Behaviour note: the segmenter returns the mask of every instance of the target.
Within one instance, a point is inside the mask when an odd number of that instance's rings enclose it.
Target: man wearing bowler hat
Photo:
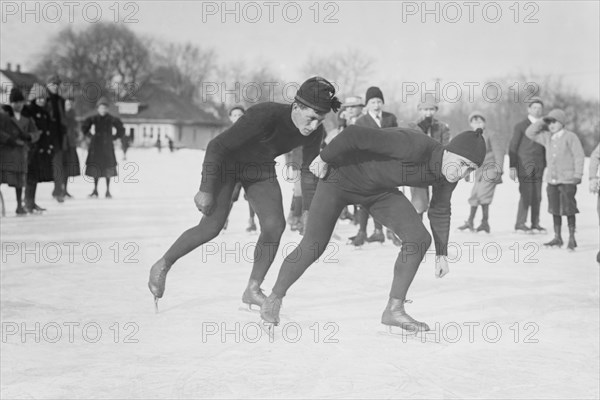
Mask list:
[[[233,190],[237,182],[241,182],[250,203],[258,217],[261,229],[254,254],[253,267],[247,287],[241,300],[248,305],[261,305],[265,298],[260,287],[275,256],[286,223],[282,203],[282,196],[275,169],[275,158],[303,145],[302,188],[304,210],[308,210],[318,181],[308,170],[309,163],[318,155],[323,135],[322,122],[330,111],[337,112],[341,104],[335,95],[335,87],[322,77],[312,77],[300,86],[292,105],[269,102],[253,106],[229,128],[209,142],[203,164],[201,186],[194,199],[196,206],[204,215],[198,224],[184,232],[151,268],[148,285],[157,305],[158,299],[162,297],[165,289],[166,276],[172,265],[180,258],[218,235],[228,217]]]

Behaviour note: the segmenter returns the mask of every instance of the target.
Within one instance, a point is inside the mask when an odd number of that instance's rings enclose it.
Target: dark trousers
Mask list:
[[[363,207],[361,206],[358,210],[359,229],[366,232],[368,223],[369,216],[369,212]],[[377,229],[381,230],[383,225],[374,219],[374,228]]]
[[[320,181],[312,202],[304,235],[298,246],[285,258],[273,290],[276,295],[284,296],[293,283],[301,276],[308,267],[318,259],[325,249],[330,239],[339,215],[343,208],[350,204],[362,204],[371,215],[393,231],[402,241],[401,249],[394,266],[394,273],[390,297],[405,299],[409,287],[424,256],[432,241],[431,236],[426,229],[412,204],[401,192],[396,189],[373,195],[362,195],[345,191],[334,184]]]
[[[520,199],[518,207],[517,219],[516,224],[518,225],[525,224],[527,219],[528,209],[531,208],[531,224],[534,226],[539,225],[540,208],[542,192],[542,180],[540,179],[534,182],[529,181],[526,179],[519,179],[519,185]]]
[[[253,269],[250,278],[255,279],[262,283],[270,267],[279,247],[280,240],[285,228],[285,223],[280,186],[276,179],[248,183],[242,182],[250,204],[258,216],[261,230],[254,253]],[[178,259],[205,243],[216,237],[222,229],[229,215],[232,197],[236,181],[233,177],[227,177],[221,184],[219,189],[215,196],[215,207],[211,216],[203,216],[198,225],[187,230],[175,241],[165,254],[164,258],[168,265],[175,263]]]
[[[63,164],[63,150],[55,150],[53,154],[52,161],[54,188],[52,195],[55,196],[64,196],[64,182],[66,177]]]

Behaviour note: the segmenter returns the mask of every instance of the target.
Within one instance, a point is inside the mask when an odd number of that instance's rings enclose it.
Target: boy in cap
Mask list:
[[[436,276],[441,277],[448,273],[447,252],[451,210],[451,197],[457,182],[483,163],[486,151],[481,130],[463,132],[445,147],[416,129],[404,128],[372,129],[355,125],[348,128],[331,142],[311,164],[310,170],[320,178],[303,239],[295,250],[286,257],[272,292],[261,307],[261,317],[268,323],[279,324],[279,312],[283,298],[289,288],[324,251],[329,241],[338,215],[346,204],[361,203],[373,217],[392,229],[402,241],[401,250],[395,262],[393,283],[388,304],[382,316],[382,323],[389,326],[398,326],[409,332],[429,330],[427,324],[415,320],[404,311],[407,291],[426,252],[432,242],[432,238],[412,205],[397,186],[433,186],[433,195],[429,215],[436,251]]]
[[[356,120],[356,126],[378,129],[376,128],[389,128],[398,126],[397,119],[394,114],[383,111],[384,97],[380,88],[372,86],[367,89],[365,98],[366,104],[366,113]],[[353,245],[358,246],[362,245],[365,241],[370,242],[378,242],[383,243],[385,239],[382,229],[382,224],[374,219],[374,232],[371,236],[367,238],[367,229],[369,214],[361,206],[358,210],[359,231],[356,236],[350,238]],[[389,235],[390,239],[393,236]]]
[[[474,230],[474,220],[478,207],[481,206],[482,210],[482,218],[481,223],[476,230],[477,232],[484,231],[490,233],[489,218],[489,206],[493,199],[496,185],[502,183],[502,174],[504,154],[502,143],[498,135],[486,128],[486,119],[482,112],[474,111],[469,115],[468,120],[473,130],[482,129],[486,147],[486,154],[482,168],[476,169],[471,195],[468,201],[471,207],[469,217],[465,224],[458,228],[460,230]]]
[[[94,190],[88,197],[98,197],[98,193],[97,188],[99,179],[104,177],[106,181],[106,198],[112,198],[110,191],[110,178],[117,175],[117,164],[113,141],[122,138],[125,132],[122,122],[118,117],[114,116],[109,113],[109,100],[105,97],[101,97],[97,102],[97,114],[91,116],[85,119],[82,125],[82,132],[87,137],[91,137],[91,140],[86,161],[86,167],[85,174],[94,178]],[[94,125],[94,133],[92,136],[91,129]],[[113,127],[117,132],[113,136]]]
[[[449,142],[450,138],[450,133],[449,126],[435,118],[435,114],[439,111],[439,107],[434,95],[426,93],[417,107],[419,114],[419,118],[416,122],[416,126],[424,133],[439,142],[442,146],[446,146]],[[420,187],[411,187],[411,202],[421,217],[428,210],[429,204],[429,189]]]
[[[532,124],[527,128],[525,134],[531,140],[544,146],[547,164],[546,177],[547,185],[548,207],[549,213],[553,215],[555,237],[549,242],[545,243],[546,246],[562,246],[563,242],[561,234],[562,216],[567,215],[569,233],[568,250],[574,250],[577,246],[575,235],[575,215],[578,211],[575,197],[577,186],[581,181],[583,175],[584,159],[584,151],[578,136],[574,133],[564,128],[566,124],[566,113],[560,109],[553,109],[548,115]]]
[[[540,224],[540,210],[543,174],[546,164],[544,146],[529,139],[525,134],[526,129],[542,117],[544,104],[540,97],[532,97],[528,102],[528,115],[526,119],[516,124],[509,148],[510,178],[514,181],[518,180],[520,196],[515,231],[529,233],[535,232],[539,233],[547,231]],[[531,208],[531,227],[526,226],[527,214]]]
[[[247,287],[242,296],[242,301],[249,305],[261,305],[265,297],[260,287],[275,256],[286,224],[283,210],[281,189],[276,177],[275,158],[303,145],[302,189],[304,210],[308,210],[317,182],[307,169],[311,160],[318,154],[323,135],[322,123],[329,111],[337,112],[341,104],[335,95],[335,87],[322,77],[312,77],[300,86],[292,105],[269,102],[254,105],[232,126],[209,142],[204,160],[202,172],[202,182],[194,200],[198,209],[204,215],[198,225],[184,232],[158,261],[151,267],[148,286],[155,299],[155,306],[164,293],[166,276],[172,265],[180,258],[218,235],[229,213],[232,193],[237,182],[241,182],[261,225],[261,231],[254,254],[254,263]]]

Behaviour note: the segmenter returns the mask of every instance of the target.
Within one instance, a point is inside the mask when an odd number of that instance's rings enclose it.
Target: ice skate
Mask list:
[[[577,245],[574,234],[575,232],[575,228],[573,227],[569,227],[569,238],[567,248],[570,251],[574,251],[577,246]]]
[[[89,195],[88,196],[88,197],[93,198],[98,198],[98,194],[97,190],[95,190]]]
[[[260,313],[262,319],[265,323],[270,324],[274,326],[278,325],[280,321],[280,310],[282,303],[282,298],[277,296],[273,293],[265,299],[261,307]]]
[[[483,232],[490,233],[490,227],[488,222],[482,220],[481,224],[476,228],[476,232],[485,231]]]
[[[24,207],[21,204],[17,206],[16,212],[17,216],[24,216],[28,213],[27,212]]]
[[[166,276],[170,268],[167,264],[163,257],[151,267],[148,284],[149,289],[154,296],[155,308],[155,312],[158,313],[158,300],[163,296],[165,289],[166,280]]]
[[[392,327],[398,327],[402,330],[398,334],[404,335],[408,334],[413,335],[420,332],[428,331],[430,330],[429,326],[425,323],[417,321],[407,314],[404,308],[404,302],[410,302],[410,300],[403,300],[392,298],[390,298],[387,306],[383,313],[381,322],[388,327],[389,333],[395,334]]]
[[[519,224],[515,226],[515,232],[520,233],[531,233],[531,229],[524,224]]]
[[[474,226],[473,221],[468,220],[461,226],[457,228],[461,231],[467,230],[472,231],[474,231]]]
[[[34,211],[43,212],[48,210],[45,208],[40,207],[40,206],[35,203],[33,205],[33,209]]]
[[[546,233],[547,231],[546,229],[542,227],[538,224],[531,226],[531,232],[534,233]]]
[[[554,228],[555,234],[554,238],[550,241],[546,243],[544,243],[544,246],[551,247],[562,247],[563,243],[563,241],[561,235],[561,226],[559,225],[555,225]]]
[[[385,239],[385,237],[381,229],[376,229],[372,235],[365,240],[370,243],[375,242],[377,242],[384,243]]]
[[[111,193],[107,190],[105,196],[105,198],[109,199],[113,198],[112,197]]]
[[[359,231],[356,236],[351,237],[349,238],[350,242],[353,246],[358,247],[362,246],[365,242],[367,238],[366,232],[362,231]]]
[[[250,218],[249,220],[249,224],[247,228],[246,227],[246,232],[256,232],[257,230],[257,228],[255,222],[253,218]]]
[[[265,301],[266,297],[261,289],[258,281],[251,279],[249,282],[247,287],[242,296],[242,302],[247,306],[247,310],[252,311],[260,311],[260,308]]]

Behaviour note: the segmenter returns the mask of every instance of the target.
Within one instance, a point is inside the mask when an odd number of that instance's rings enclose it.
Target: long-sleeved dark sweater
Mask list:
[[[255,105],[249,108],[245,114],[232,126],[210,141],[207,147],[203,165],[201,190],[208,193],[213,193],[217,190],[219,181],[225,177],[225,173],[233,168],[238,171],[243,171],[245,166],[251,165],[260,169],[261,173],[274,172],[275,158],[290,151],[296,147],[303,146],[302,182],[303,208],[307,211],[313,198],[318,180],[309,172],[308,167],[313,159],[318,155],[323,135],[323,129],[322,125],[308,136],[303,136],[292,122],[290,105],[269,102]]]
[[[456,184],[448,182],[442,173],[442,158],[444,147],[434,139],[425,135],[419,130],[407,128],[394,128],[376,129],[360,127],[354,125],[347,128],[329,143],[321,153],[321,158],[330,165],[330,171],[327,177],[327,182],[333,182],[344,190],[358,193],[373,194],[395,188],[399,186],[433,187],[432,196],[428,213],[437,255],[447,255],[451,210],[451,197]]]

